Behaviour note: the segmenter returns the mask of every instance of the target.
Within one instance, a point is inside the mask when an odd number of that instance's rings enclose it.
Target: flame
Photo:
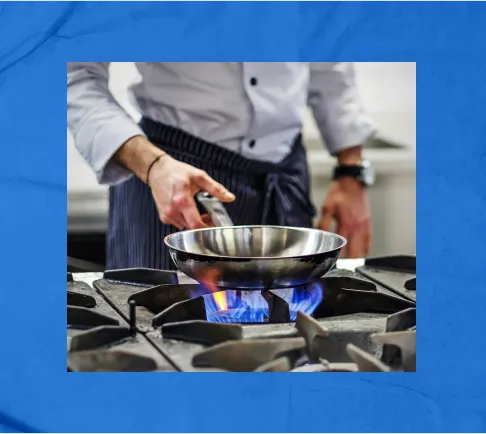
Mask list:
[[[212,296],[217,305],[220,311],[221,310],[228,310],[227,296],[225,292],[220,291],[216,293],[212,294]]]
[[[210,268],[205,271],[203,278],[199,280],[205,282],[205,288],[209,290],[212,294],[210,295],[213,299],[217,306],[219,311],[224,311],[228,310],[228,302],[226,292],[221,290],[216,284],[219,279],[220,275],[220,271],[215,268]]]
[[[238,323],[259,323],[268,321],[268,304],[259,291],[223,290],[216,285],[219,279],[220,273],[217,269],[207,269],[202,279],[198,280],[206,282],[201,287],[202,291],[196,291],[191,295],[194,297],[203,295],[205,302],[207,320],[211,322]],[[272,290],[275,294],[286,301],[289,306],[291,321],[295,321],[299,311],[311,315],[319,305],[323,298],[323,292],[321,284],[317,282],[312,284],[301,287],[277,290]]]

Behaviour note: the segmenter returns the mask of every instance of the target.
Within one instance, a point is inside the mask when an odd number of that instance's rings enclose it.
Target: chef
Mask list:
[[[310,198],[309,172],[301,132],[306,107],[310,105],[328,151],[336,158],[336,165],[318,223],[319,229],[330,230],[334,221],[337,231],[348,240],[344,256],[360,257],[368,255],[371,242],[370,216],[367,189],[372,183],[372,168],[362,155],[362,144],[374,134],[374,127],[360,105],[352,63],[135,63],[142,78],[130,87],[130,95],[143,117],[138,124],[119,105],[109,90],[109,63],[68,63],[68,123],[78,150],[96,174],[99,183],[109,185],[109,219],[107,239],[107,269],[141,267],[171,269],[173,265],[163,242],[165,236],[177,230],[203,228],[211,224],[193,196],[202,190],[223,201],[235,225],[260,224],[311,227],[316,213]]]

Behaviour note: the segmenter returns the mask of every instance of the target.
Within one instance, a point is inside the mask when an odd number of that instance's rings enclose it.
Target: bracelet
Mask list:
[[[150,172],[153,166],[163,157],[167,155],[166,153],[165,153],[158,156],[152,161],[147,170],[146,177],[146,183],[150,188],[149,182],[149,178]]]

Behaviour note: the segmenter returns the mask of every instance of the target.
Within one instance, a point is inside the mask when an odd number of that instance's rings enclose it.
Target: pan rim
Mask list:
[[[164,244],[170,249],[182,253],[209,258],[213,258],[241,260],[273,260],[305,258],[318,255],[322,255],[332,253],[341,250],[347,243],[347,239],[340,235],[335,233],[314,228],[271,225],[236,225],[234,226],[222,226],[207,228],[195,229],[183,231],[175,232],[164,237]],[[213,231],[219,229],[244,229],[247,228],[271,228],[293,230],[304,232],[317,232],[334,236],[341,241],[341,245],[333,249],[315,253],[289,256],[237,256],[211,255],[192,252],[175,247],[169,243],[170,239],[183,232],[195,233],[198,232]]]

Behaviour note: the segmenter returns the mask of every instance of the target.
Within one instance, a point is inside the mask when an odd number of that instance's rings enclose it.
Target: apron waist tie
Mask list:
[[[294,219],[293,212],[302,212],[314,217],[316,213],[315,208],[307,194],[300,178],[287,173],[269,173],[265,178],[265,188],[266,192],[262,217],[262,225],[270,224],[272,217],[272,211],[275,213],[276,223],[281,226],[299,226],[293,222],[299,220],[299,218]],[[298,204],[301,209],[296,209],[295,204]],[[288,199],[293,197],[293,201]]]

